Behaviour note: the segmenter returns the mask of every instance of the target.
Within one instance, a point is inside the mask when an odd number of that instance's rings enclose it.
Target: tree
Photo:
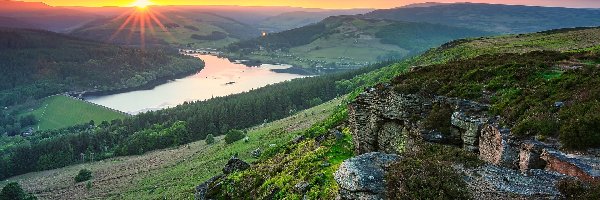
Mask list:
[[[243,132],[239,130],[237,130],[233,129],[235,130],[231,130],[226,134],[225,138],[225,142],[228,144],[230,144],[232,143],[240,140],[244,138],[245,138],[245,136]]]
[[[11,182],[4,187],[0,193],[0,200],[32,200],[37,199],[36,197],[32,195],[25,192],[18,183],[14,182]]]
[[[90,170],[86,169],[81,169],[76,177],[74,178],[76,182],[81,182],[86,181],[92,179],[92,172]]]
[[[207,135],[205,140],[206,144],[213,144],[215,141],[214,136],[211,134],[209,134]]]

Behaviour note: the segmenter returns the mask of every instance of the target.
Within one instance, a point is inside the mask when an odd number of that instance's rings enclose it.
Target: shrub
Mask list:
[[[86,181],[92,179],[92,172],[90,170],[86,169],[83,169],[79,171],[78,175],[74,178],[76,182],[81,182]]]
[[[416,158],[407,158],[400,162],[391,166],[391,169],[386,176],[388,183],[388,196],[394,199],[471,199],[466,185],[461,176],[452,170],[452,168],[437,161],[414,159]]]
[[[215,141],[214,136],[211,134],[209,134],[207,135],[205,140],[206,144],[213,144]]]
[[[452,110],[450,106],[449,105],[445,105],[435,104],[432,109],[431,113],[426,117],[424,121],[424,125],[425,129],[432,130],[436,130],[448,135],[450,134],[452,125],[451,122]]]
[[[561,180],[556,184],[557,189],[568,199],[600,199],[600,185],[593,185],[587,184],[575,179],[567,179]]]
[[[0,200],[32,200],[37,199],[36,197],[32,195],[25,192],[18,183],[14,182],[11,182],[4,187],[0,193]]]
[[[576,105],[560,113],[563,123],[560,129],[560,133],[559,138],[565,147],[571,149],[583,149],[600,146],[600,128],[600,115],[597,114],[600,112],[600,102],[593,102],[591,103],[587,103]]]
[[[244,133],[240,130],[231,130],[226,134],[225,139],[226,144],[230,144],[234,142],[238,141],[246,137]]]

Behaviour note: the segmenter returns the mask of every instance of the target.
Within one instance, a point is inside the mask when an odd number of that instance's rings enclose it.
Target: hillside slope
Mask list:
[[[115,18],[101,19],[87,24],[71,32],[70,35],[83,38],[104,42],[133,45],[167,45],[180,48],[219,48],[240,40],[259,36],[260,32],[256,28],[233,19],[207,12],[161,11],[166,9],[158,9],[150,8],[146,10],[134,9],[127,12],[123,15]],[[144,26],[140,27],[140,19],[144,20]]]
[[[163,49],[144,50],[128,48],[82,40],[55,33],[43,31],[11,29],[0,29],[0,61],[0,70],[4,71],[0,77],[0,106],[4,107],[22,103],[59,93],[71,91],[107,90],[137,87],[158,79],[162,79],[182,74],[195,72],[203,67],[203,63],[197,59],[180,55],[175,51]]]
[[[411,23],[367,18],[356,16],[337,16],[328,18],[316,24],[272,34],[259,38],[232,44],[228,48],[228,54],[235,58],[256,60],[264,62],[282,62],[309,69],[313,71],[349,69],[358,68],[372,63],[394,59],[400,59],[410,55],[415,55],[427,49],[444,43],[453,39],[473,37],[488,35],[488,33],[469,29],[422,23]]]
[[[532,6],[518,6],[494,4],[460,3],[454,4],[444,4],[422,7],[403,7],[392,9],[387,9],[377,10],[367,14],[364,16],[375,18],[415,22],[425,22],[477,29],[478,30],[499,33],[524,33],[541,31],[553,29],[592,26],[600,26],[600,10],[563,8],[540,7]]]
[[[600,147],[600,137],[597,133],[599,92],[600,40],[595,36],[600,32],[600,28],[547,31],[542,33],[485,38],[452,42],[418,57],[358,76],[351,80],[338,82],[338,87],[358,88],[351,98],[358,100],[350,104],[348,110],[339,110],[318,128],[305,132],[306,140],[283,147],[266,159],[253,164],[249,169],[215,177],[198,185],[196,192],[203,198],[233,198],[282,199],[288,197],[297,198],[334,199],[337,193],[343,198],[358,199],[357,196],[379,198],[394,194],[394,198],[409,199],[419,198],[432,199],[497,199],[516,198],[521,199],[554,198],[564,195],[592,199],[598,195],[593,182],[597,177],[594,171],[598,153],[586,149]],[[569,152],[578,149],[577,154],[569,154],[569,159],[542,157],[561,164],[548,164],[546,169],[554,172],[540,171],[543,167],[526,164],[524,168],[519,156],[520,145],[538,143],[549,152],[555,148]],[[393,164],[378,168],[381,157],[370,158],[372,151],[400,154],[399,160]],[[339,161],[348,157],[346,134],[351,134],[354,152],[358,159]],[[556,171],[578,177],[574,182],[561,180]],[[478,120],[484,120],[485,129],[472,129],[468,127],[477,126]],[[471,131],[476,135],[475,144],[469,143]],[[574,173],[566,170],[571,163],[575,163]],[[527,171],[530,175],[522,176],[518,169]],[[483,153],[473,153],[471,147],[478,149]],[[575,194],[571,187],[583,192]],[[385,175],[377,170],[388,170]],[[350,180],[347,176],[359,177]]]
[[[27,24],[31,24],[36,26],[36,28],[57,32],[67,32],[82,25],[100,17],[100,16],[90,12],[85,12],[69,8],[53,7],[41,2],[28,2],[8,0],[0,1],[0,17],[9,17],[17,19]],[[24,28],[22,24],[17,24],[11,23],[10,26],[4,26],[11,28]]]

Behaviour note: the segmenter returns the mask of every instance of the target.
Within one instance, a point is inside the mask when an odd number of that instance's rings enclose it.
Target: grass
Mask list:
[[[251,151],[260,148],[264,151],[270,148],[271,144],[278,146],[287,142],[315,123],[322,121],[332,114],[335,107],[339,105],[344,97],[342,97],[313,108],[300,112],[296,115],[260,126],[248,130],[249,142],[239,141],[226,146],[223,137],[215,137],[215,144],[207,145],[203,140],[175,148],[151,152],[138,156],[119,157],[101,161],[71,166],[59,169],[31,173],[11,178],[4,182],[0,182],[0,187],[11,181],[18,181],[26,191],[32,192],[37,196],[43,199],[62,199],[67,198],[90,199],[192,199],[195,186],[220,173],[222,168],[233,154],[238,154],[238,157],[248,162],[258,161],[250,155]],[[90,169],[94,175],[92,182],[93,187],[88,190],[85,183],[74,183],[74,178],[82,168]]]
[[[39,130],[47,130],[63,128],[90,122],[91,119],[98,124],[104,121],[110,121],[115,119],[126,118],[125,114],[80,100],[74,99],[70,97],[62,95],[57,95],[42,99],[39,107],[25,114],[33,114],[39,121]]]

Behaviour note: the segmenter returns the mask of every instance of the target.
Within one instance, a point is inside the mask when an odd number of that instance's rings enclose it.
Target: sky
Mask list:
[[[497,3],[502,4],[525,5],[552,6],[584,8],[600,8],[600,0],[457,0],[380,0],[149,0],[158,5],[230,5],[253,6],[289,6],[311,8],[335,8],[339,9],[358,8],[392,8],[414,3],[431,2],[466,2],[464,1],[483,3]],[[21,0],[26,1],[37,2],[41,1],[49,5],[56,6],[88,6],[92,7],[101,6],[130,6],[137,0],[45,0]]]

